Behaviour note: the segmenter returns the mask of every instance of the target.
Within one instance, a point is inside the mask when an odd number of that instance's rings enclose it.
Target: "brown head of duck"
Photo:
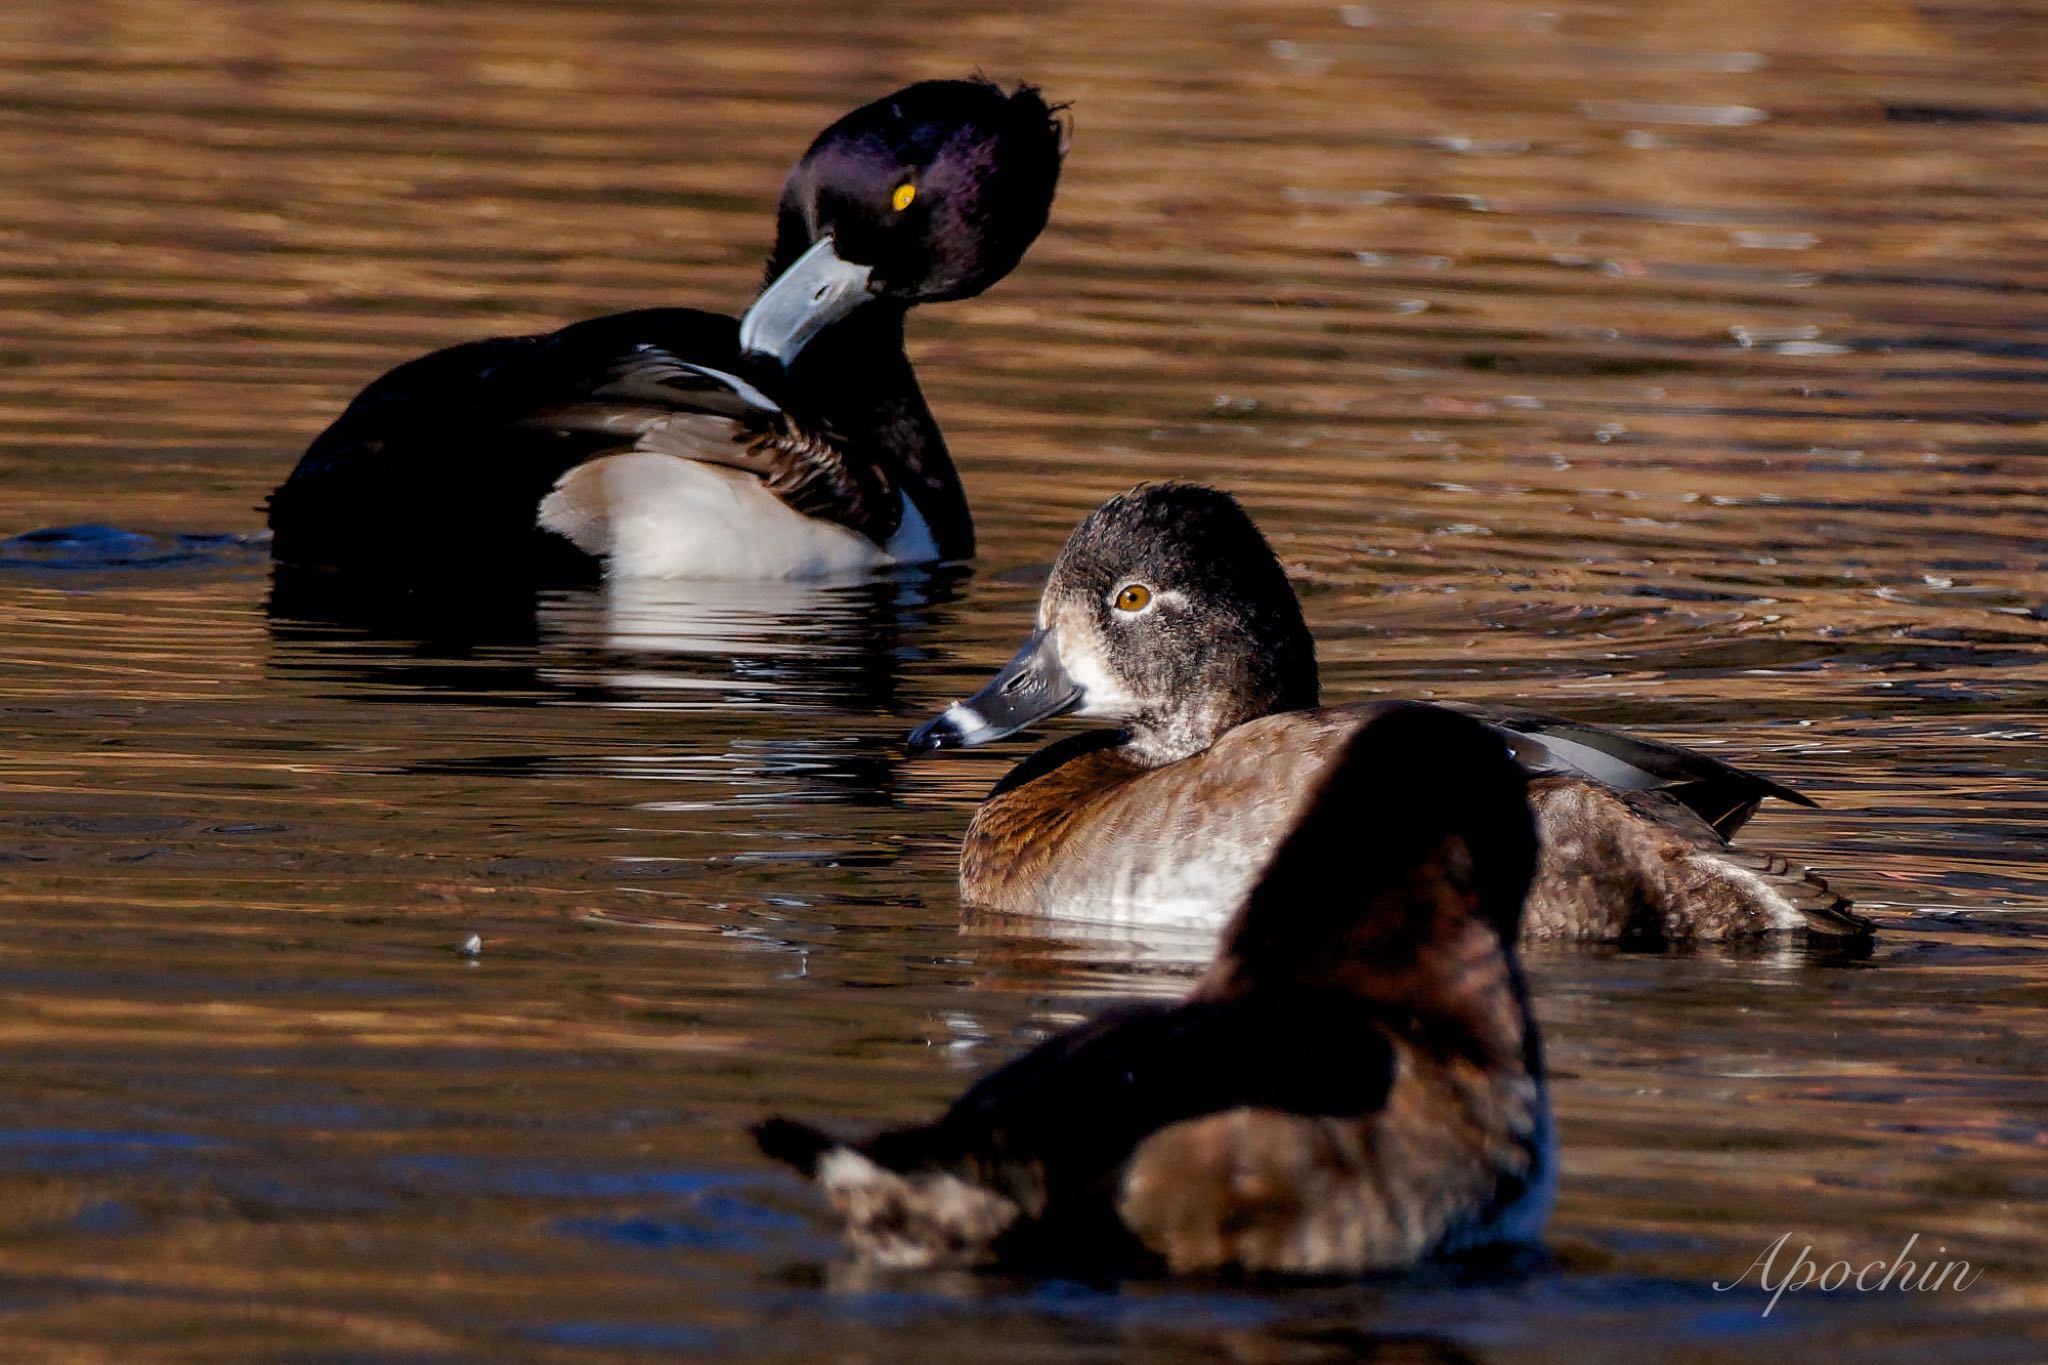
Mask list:
[[[1169,763],[1205,750],[1226,732],[1265,714],[1314,707],[1319,696],[1314,644],[1284,571],[1253,522],[1227,493],[1196,484],[1172,482],[1140,486],[1101,505],[1076,528],[1056,561],[1040,601],[1037,628],[1016,655],[980,691],[911,734],[910,752],[984,744],[1061,713],[1114,720],[1125,735],[1126,756],[1150,767]]]

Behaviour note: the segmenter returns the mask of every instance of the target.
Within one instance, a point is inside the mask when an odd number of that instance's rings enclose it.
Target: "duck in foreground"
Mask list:
[[[1208,970],[1181,1004],[1130,1004],[1055,1037],[975,1085],[937,1121],[847,1143],[805,1124],[777,1118],[755,1129],[763,1150],[819,1180],[863,1256],[896,1267],[999,1264],[1064,1273],[1211,1272],[1331,1276],[1400,1269],[1432,1256],[1539,1239],[1554,1192],[1555,1160],[1539,1045],[1514,947],[1536,847],[1522,774],[1490,728],[1443,708],[1387,702],[1362,710],[1315,777],[1316,796],[1233,916]]]
[[[970,903],[996,910],[1144,923],[1218,924],[1247,891],[1282,838],[1331,798],[1319,778],[1373,709],[1355,706],[1319,707],[1315,649],[1293,591],[1269,546],[1233,498],[1203,486],[1165,482],[1112,498],[1082,522],[1061,553],[1041,600],[1037,631],[986,687],[913,733],[911,751],[981,744],[1063,712],[1101,718],[1120,725],[1049,744],[1007,776],[978,810],[963,844],[960,885]],[[1817,877],[1774,856],[1733,848],[1727,840],[1767,796],[1813,804],[1785,787],[1682,748],[1552,718],[1465,709],[1491,724],[1527,771],[1543,849],[1522,922],[1525,937],[1644,943],[1733,940],[1797,929],[1841,940],[1866,938],[1871,926]],[[1415,769],[1387,768],[1379,778],[1395,795],[1430,775],[1426,756]]]
[[[363,571],[423,584],[447,577],[557,583],[597,576],[744,579],[830,577],[896,564],[970,558],[975,544],[965,494],[904,352],[904,316],[914,304],[978,295],[1012,270],[1047,221],[1066,137],[1059,113],[1028,85],[1009,92],[981,80],[920,82],[851,112],[823,132],[791,172],[782,191],[767,286],[742,319],[689,309],[649,309],[596,318],[544,335],[492,338],[453,347],[403,364],[368,386],[311,446],[268,503],[274,557],[284,564]]]

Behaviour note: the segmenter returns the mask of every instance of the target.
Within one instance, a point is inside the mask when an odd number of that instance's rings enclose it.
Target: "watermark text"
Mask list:
[[[1875,1260],[1858,1267],[1846,1260],[1816,1261],[1812,1245],[1800,1247],[1780,1271],[1778,1260],[1785,1253],[1792,1234],[1787,1232],[1766,1248],[1740,1275],[1727,1282],[1713,1281],[1713,1289],[1724,1293],[1744,1283],[1754,1271],[1758,1287],[1772,1295],[1761,1316],[1769,1317],[1783,1295],[1812,1287],[1831,1292],[1851,1287],[1861,1292],[1965,1290],[1982,1275],[1965,1260],[1946,1259],[1946,1247],[1936,1247],[1933,1255],[1910,1260],[1921,1237],[1913,1233],[1891,1261]]]

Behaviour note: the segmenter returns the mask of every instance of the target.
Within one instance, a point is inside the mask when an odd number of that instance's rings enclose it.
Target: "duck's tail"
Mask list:
[[[1537,777],[1531,788],[1546,846],[1527,924],[1532,937],[1606,939],[1640,943],[1734,942],[1799,931],[1839,944],[1869,940],[1875,927],[1813,872],[1769,851],[1731,846],[1700,817],[1668,792],[1625,789],[1571,776]]]
[[[849,1242],[868,1262],[907,1269],[976,1265],[991,1259],[996,1241],[1019,1220],[1022,1210],[1014,1200],[957,1172],[933,1168],[893,1171],[865,1152],[807,1123],[776,1117],[755,1125],[752,1132],[763,1153],[816,1179],[845,1223]]]
[[[1874,934],[1874,921],[1852,909],[1853,901],[1833,891],[1827,881],[1817,873],[1769,851],[1730,847],[1717,854],[1720,859],[1741,867],[1760,878],[1801,917],[1807,933],[1837,938],[1868,938]]]

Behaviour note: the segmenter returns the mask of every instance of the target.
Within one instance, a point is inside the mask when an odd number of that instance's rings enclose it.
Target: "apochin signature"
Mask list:
[[[1822,1264],[1812,1260],[1813,1246],[1802,1246],[1774,1285],[1774,1264],[1792,1235],[1789,1231],[1772,1244],[1735,1279],[1726,1283],[1713,1281],[1712,1288],[1723,1293],[1744,1283],[1751,1271],[1757,1272],[1757,1284],[1773,1296],[1761,1315],[1768,1318],[1784,1293],[1814,1287],[1831,1292],[1852,1286],[1860,1292],[1965,1290],[1981,1276],[1981,1270],[1973,1269],[1968,1261],[1932,1259],[1921,1262],[1906,1259],[1920,1239],[1919,1233],[1912,1234],[1892,1261],[1871,1261],[1859,1269],[1844,1259]],[[1936,1248],[1937,1255],[1946,1255],[1946,1246]]]

